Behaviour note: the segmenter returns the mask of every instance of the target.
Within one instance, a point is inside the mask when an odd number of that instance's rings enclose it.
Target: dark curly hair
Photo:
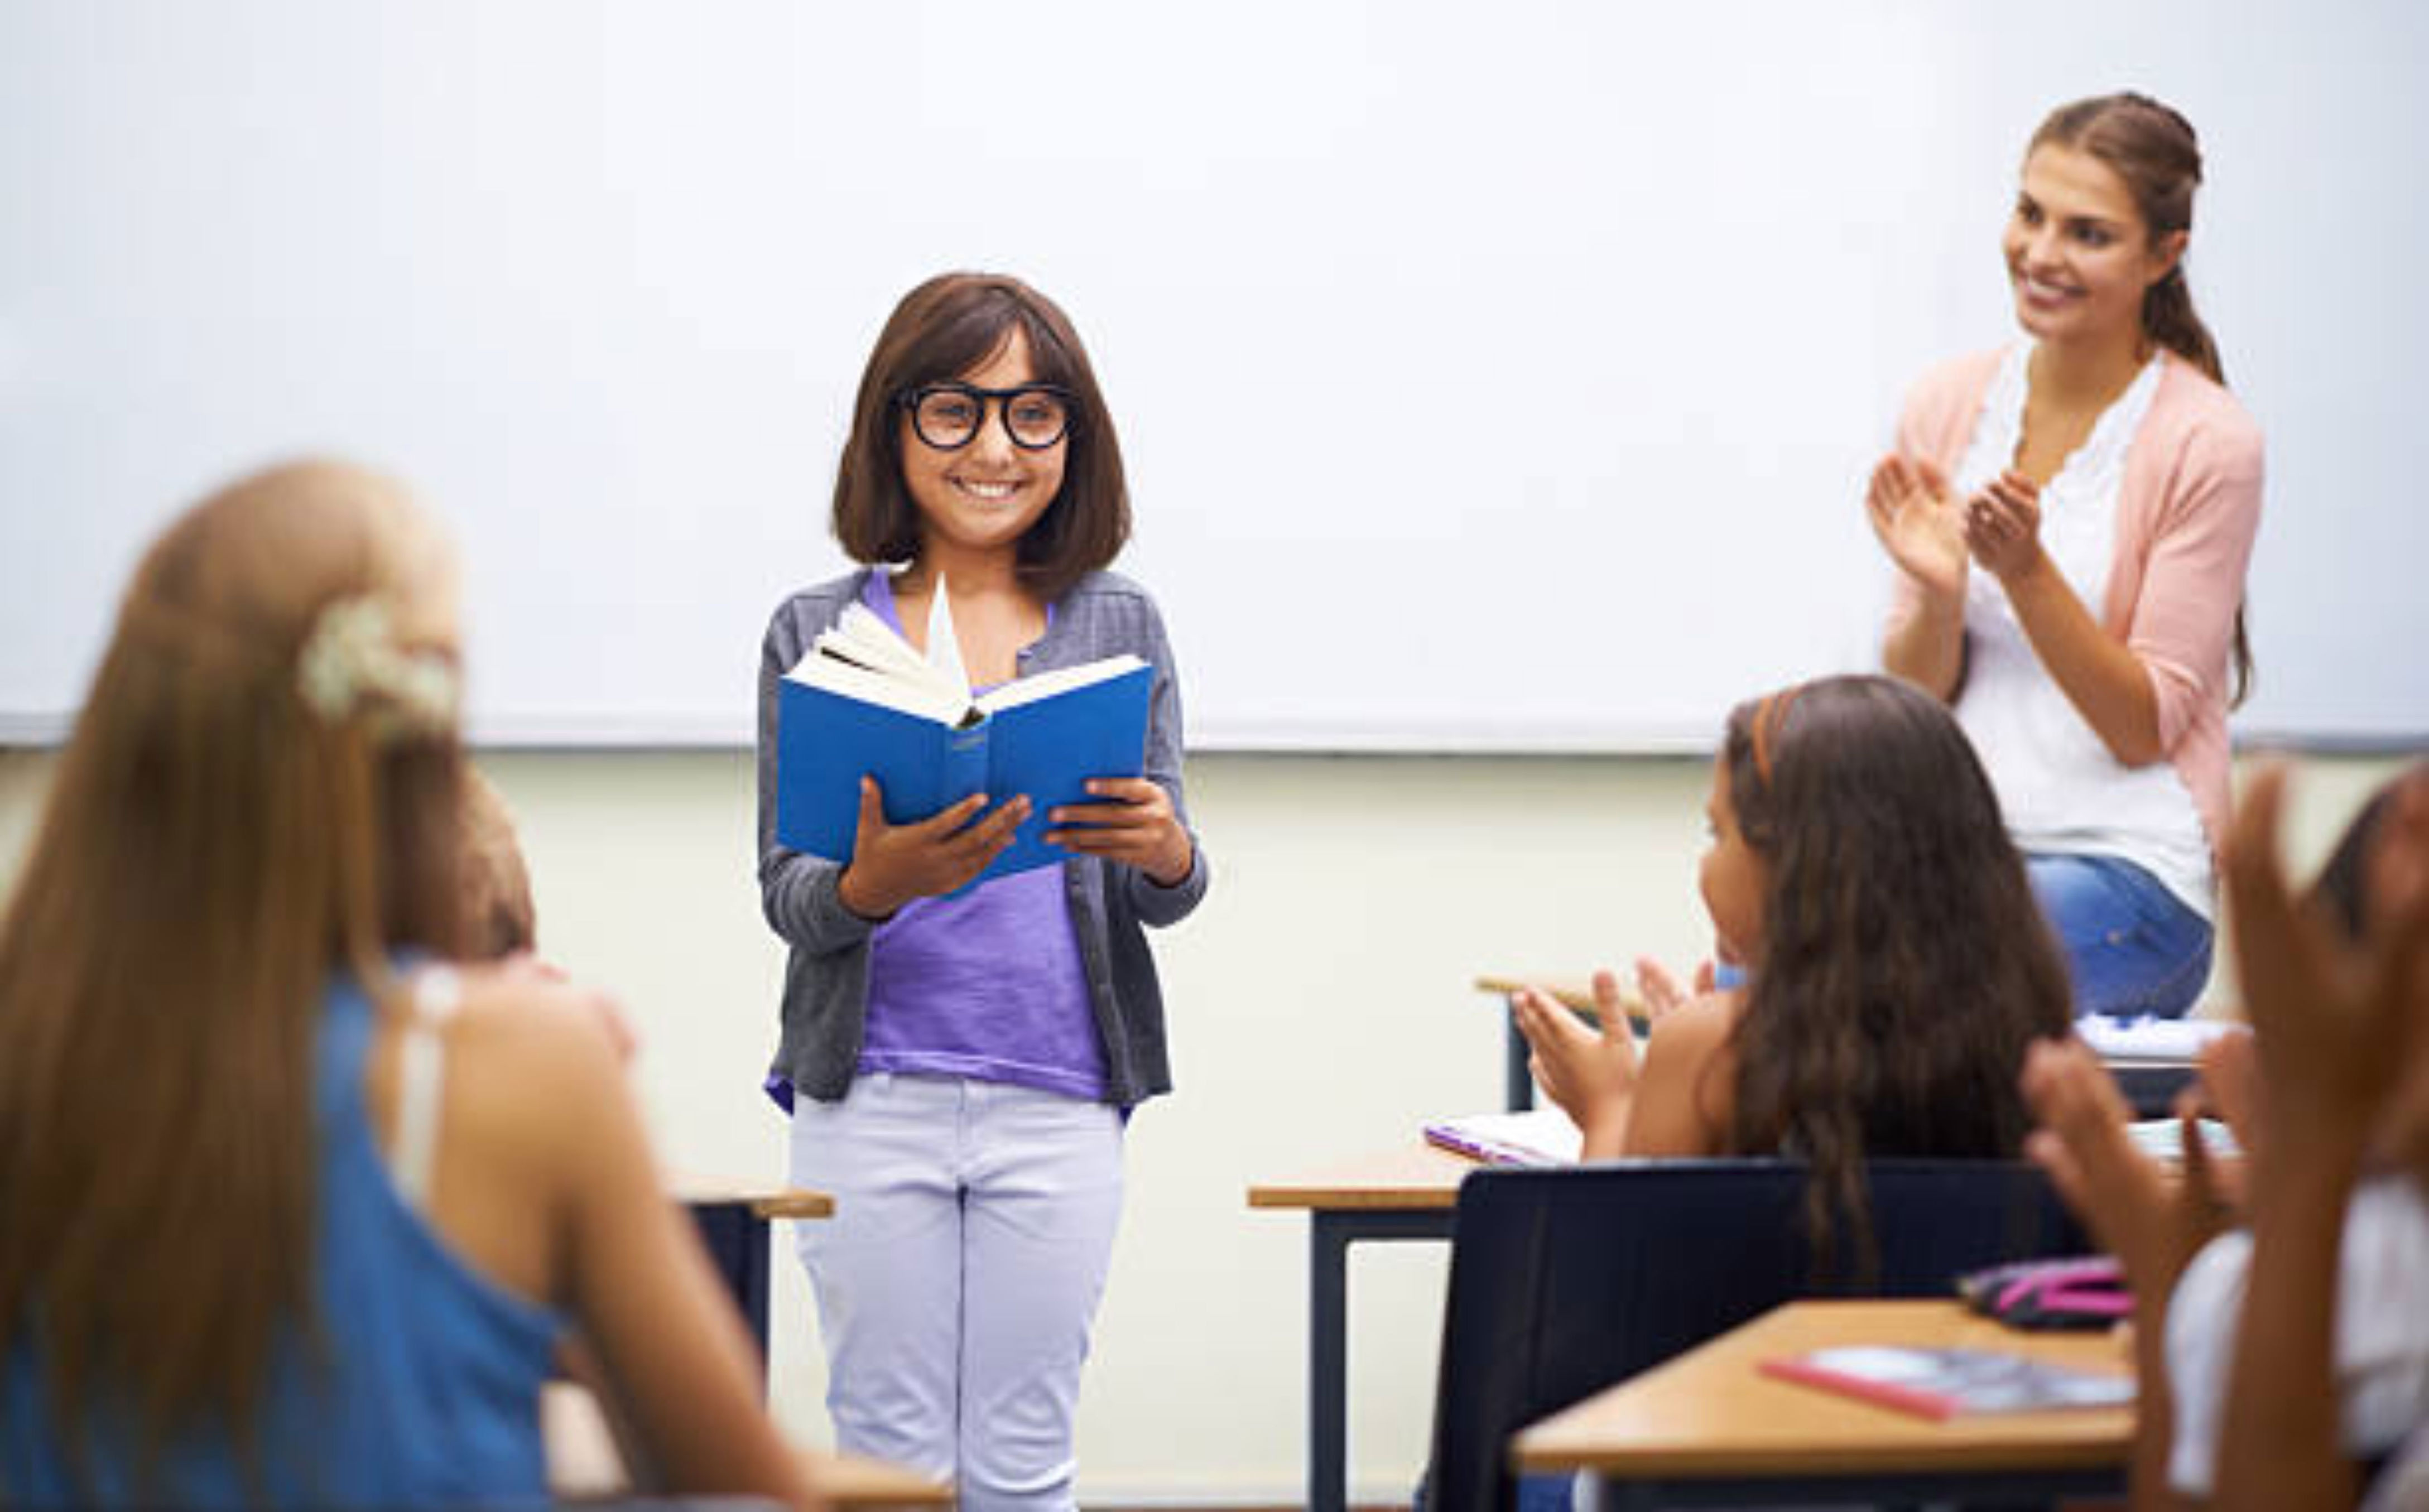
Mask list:
[[[1818,1264],[1826,1266],[1840,1230],[1865,1273],[1875,1261],[1861,1164],[1869,1156],[2013,1158],[2031,1124],[2017,1083],[2028,1042],[2070,1032],[2072,1008],[2068,976],[1978,759],[1945,706],[1892,678],[1848,676],[1824,679],[1739,706],[1729,716],[1723,755],[1738,828],[1767,865],[1762,951],[1732,1037],[1737,1071],[1731,1142],[1740,1153],[1787,1153],[1810,1162],[1805,1214]]]

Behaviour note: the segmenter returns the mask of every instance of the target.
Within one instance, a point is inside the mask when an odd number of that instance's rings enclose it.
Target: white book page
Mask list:
[[[835,625],[818,635],[815,644],[822,651],[878,670],[941,686],[951,685],[939,680],[934,666],[876,614],[860,603],[849,604]]]
[[[914,712],[932,712],[948,722],[960,722],[970,709],[966,683],[933,666],[879,616],[863,604],[849,604],[835,625],[818,634],[802,665],[821,664],[847,667],[895,683],[908,693],[876,700],[896,707],[914,707]],[[842,692],[865,686],[861,682],[818,683],[808,677],[796,678]],[[917,699],[916,706],[902,704],[903,696]]]
[[[927,633],[927,662],[936,676],[956,689],[967,691],[970,684],[951,616],[947,580],[940,573],[931,609]]]
[[[1147,665],[1135,655],[1127,653],[1075,666],[1060,668],[1019,679],[994,689],[977,700],[978,707],[991,714],[1115,677]]]
[[[933,688],[814,651],[785,675],[788,680],[852,698],[934,720],[950,726],[959,724],[970,707],[966,698],[941,695]]]

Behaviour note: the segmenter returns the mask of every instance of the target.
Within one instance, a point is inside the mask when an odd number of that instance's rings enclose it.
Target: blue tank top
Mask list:
[[[44,1505],[160,1502],[198,1505],[416,1505],[473,1501],[547,1500],[537,1400],[563,1322],[553,1310],[510,1293],[460,1260],[400,1195],[373,1139],[361,1087],[375,1020],[369,999],[351,980],[332,984],[316,1055],[319,1144],[316,1282],[322,1348],[292,1328],[275,1345],[272,1379],[257,1415],[261,1492],[256,1494],[232,1442],[218,1435],[190,1437],[166,1450],[154,1486],[136,1487],[133,1429],[92,1421],[84,1487],[71,1480],[43,1379],[44,1357],[21,1333],[0,1367],[0,1502]],[[159,1263],[175,1264],[174,1236],[163,1236]],[[66,1416],[82,1427],[93,1415],[81,1407]]]

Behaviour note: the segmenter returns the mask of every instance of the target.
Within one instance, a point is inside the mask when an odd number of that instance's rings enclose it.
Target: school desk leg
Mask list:
[[[1347,1276],[1348,1247],[1361,1240],[1447,1240],[1450,1236],[1454,1212],[1444,1210],[1316,1210],[1311,1214],[1311,1254],[1308,1504],[1311,1512],[1344,1512],[1347,1504]]]
[[[754,1343],[763,1394],[767,1384],[770,1247],[770,1224],[743,1202],[701,1202],[687,1205],[704,1245],[745,1322]]]
[[[1534,1107],[1534,1086],[1530,1067],[1531,1048],[1512,1016],[1506,1025],[1505,1104],[1509,1111],[1525,1111]]]

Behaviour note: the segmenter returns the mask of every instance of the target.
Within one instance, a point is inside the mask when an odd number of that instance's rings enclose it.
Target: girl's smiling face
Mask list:
[[[1061,491],[1069,444],[1067,435],[1039,451],[1016,447],[1001,419],[1000,400],[988,402],[973,439],[950,451],[931,446],[920,437],[907,410],[898,417],[903,482],[920,516],[922,537],[965,550],[1012,550]],[[1036,375],[1026,335],[1016,323],[1000,347],[983,363],[955,377],[976,387],[1003,390],[1033,382]]]

